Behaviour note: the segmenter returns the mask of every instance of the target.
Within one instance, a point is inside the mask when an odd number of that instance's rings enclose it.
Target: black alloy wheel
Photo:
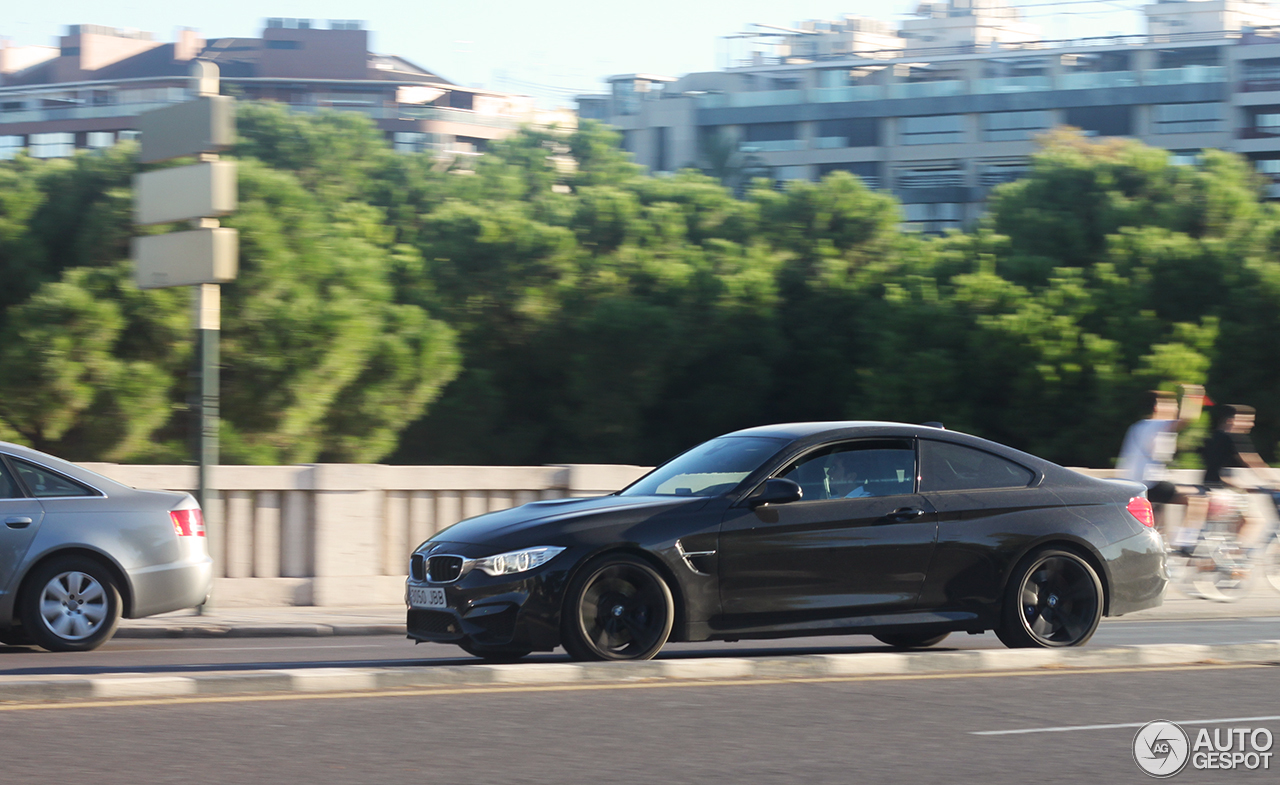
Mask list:
[[[1031,553],[1016,569],[1010,582],[1004,608],[1004,623],[996,632],[1000,640],[1009,648],[1051,648],[1083,645],[1094,634],[1102,617],[1103,593],[1101,582],[1093,568],[1077,554],[1068,551],[1046,548]]]
[[[573,581],[567,594],[563,625],[562,643],[572,658],[579,660],[646,660],[654,657],[666,642],[672,629],[675,614],[673,596],[665,580],[645,560],[629,555],[604,555],[584,567]]]
[[[465,652],[488,662],[499,663],[508,663],[515,662],[529,655],[532,650],[525,648],[492,648],[479,645],[466,641],[461,641],[457,643]]]
[[[926,648],[936,645],[949,636],[949,631],[940,634],[932,633],[925,634],[921,633],[873,634],[874,638],[892,647],[905,649],[914,648]]]

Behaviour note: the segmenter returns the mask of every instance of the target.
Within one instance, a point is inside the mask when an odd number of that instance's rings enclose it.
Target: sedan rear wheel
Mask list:
[[[588,564],[573,581],[567,594],[562,642],[570,656],[579,660],[646,660],[654,657],[666,642],[672,629],[675,614],[673,596],[667,583],[648,563],[637,557],[622,554],[602,557]]]
[[[1052,648],[1084,645],[1095,632],[1102,617],[1103,593],[1101,582],[1093,568],[1081,557],[1072,552],[1054,549],[1043,549],[1030,554],[1015,570],[1006,595],[1002,627],[996,631],[1001,641],[1011,648]]]
[[[108,571],[96,561],[82,557],[63,557],[41,566],[31,573],[25,582],[20,603],[20,614],[23,628],[37,645],[54,652],[87,651],[99,647],[113,635],[121,615],[121,599],[114,581]]]

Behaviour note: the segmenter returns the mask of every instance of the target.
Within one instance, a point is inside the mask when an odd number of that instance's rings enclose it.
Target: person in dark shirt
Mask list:
[[[1218,427],[1204,444],[1202,451],[1205,467],[1204,481],[1206,485],[1221,487],[1231,483],[1222,476],[1222,470],[1232,468],[1249,468],[1257,470],[1265,470],[1270,468],[1258,455],[1249,435],[1255,421],[1255,411],[1252,407],[1241,405],[1222,405],[1216,413],[1219,422]]]

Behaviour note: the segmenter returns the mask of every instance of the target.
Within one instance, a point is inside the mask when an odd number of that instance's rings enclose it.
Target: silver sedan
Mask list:
[[[136,618],[200,605],[207,597],[212,583],[212,562],[207,548],[202,512],[196,500],[188,493],[134,489],[50,455],[0,441],[0,599],[0,643],[40,646],[51,651],[88,651],[104,644],[114,633],[120,618]]]

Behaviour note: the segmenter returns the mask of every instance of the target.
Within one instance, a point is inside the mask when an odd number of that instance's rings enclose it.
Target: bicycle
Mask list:
[[[1221,602],[1235,602],[1250,591],[1256,560],[1238,538],[1248,507],[1248,494],[1226,489],[1209,490],[1209,504],[1205,522],[1198,532],[1196,541],[1193,546],[1169,549],[1169,566],[1171,583],[1183,594],[1189,597]],[[1273,585],[1280,591],[1280,569],[1276,569]],[[1275,560],[1280,568],[1280,547],[1276,547]],[[1266,569],[1269,580],[1273,571]]]

